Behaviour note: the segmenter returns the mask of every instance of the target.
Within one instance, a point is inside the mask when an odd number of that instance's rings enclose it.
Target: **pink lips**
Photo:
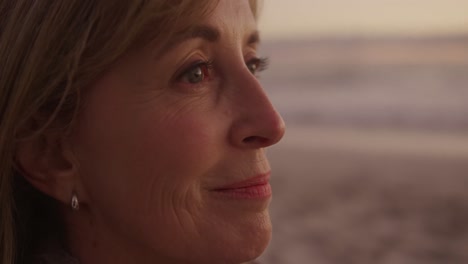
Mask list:
[[[267,174],[262,174],[243,181],[238,182],[214,189],[215,193],[226,196],[230,198],[241,199],[254,199],[269,198],[272,194],[271,187],[269,183],[270,173],[265,173]]]

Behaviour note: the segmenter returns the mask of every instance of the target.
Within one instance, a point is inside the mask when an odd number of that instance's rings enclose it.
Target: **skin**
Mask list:
[[[74,211],[66,208],[63,212],[68,232],[69,249],[83,264],[106,263],[241,263],[255,258],[263,252],[271,238],[271,226],[268,210],[270,199],[231,199],[214,194],[213,189],[269,172],[270,168],[264,153],[265,148],[278,142],[284,134],[284,122],[271,104],[256,77],[249,68],[256,57],[257,41],[250,43],[256,31],[256,23],[247,1],[222,0],[212,14],[199,23],[219,33],[216,38],[209,34],[199,34],[194,38],[181,38],[168,48],[153,44],[127,54],[90,88],[84,99],[85,105],[70,139],[70,145],[77,165],[70,184],[80,200],[80,210]],[[205,75],[200,82],[191,83],[190,74],[198,70],[204,71]],[[212,66],[193,68],[193,62],[212,60]]]

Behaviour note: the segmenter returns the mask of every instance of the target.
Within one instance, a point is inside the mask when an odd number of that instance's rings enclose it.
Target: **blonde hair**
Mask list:
[[[69,131],[78,112],[80,104],[80,91],[85,88],[130,49],[147,43],[151,40],[165,40],[178,31],[184,30],[210,11],[216,4],[217,0],[164,0],[100,1],[80,0],[60,1],[0,0],[0,59],[2,65],[0,84],[0,261],[4,264],[13,264],[18,256],[18,227],[15,223],[22,208],[16,205],[14,195],[14,179],[19,172],[15,167],[15,154],[18,141],[37,136],[52,127]],[[257,4],[255,0],[249,0],[253,13],[257,14]]]

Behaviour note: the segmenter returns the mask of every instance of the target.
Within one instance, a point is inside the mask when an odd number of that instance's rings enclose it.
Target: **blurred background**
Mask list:
[[[263,39],[262,55],[270,57],[271,66],[260,78],[271,99],[286,121],[288,129],[282,142],[268,150],[273,170],[272,181],[274,195],[271,211],[274,226],[273,241],[261,259],[261,263],[324,264],[433,264],[468,264],[468,0],[266,0],[260,22]]]

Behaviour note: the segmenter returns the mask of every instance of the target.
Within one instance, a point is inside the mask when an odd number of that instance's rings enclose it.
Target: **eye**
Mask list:
[[[255,75],[256,74],[267,69],[268,67],[269,61],[268,63],[268,58],[254,58],[250,60],[249,60],[246,65],[251,73]]]
[[[180,81],[192,84],[197,84],[202,82],[211,77],[211,74],[212,62],[208,61],[202,61],[204,62],[199,62],[192,66],[182,73],[180,77],[179,76]]]

